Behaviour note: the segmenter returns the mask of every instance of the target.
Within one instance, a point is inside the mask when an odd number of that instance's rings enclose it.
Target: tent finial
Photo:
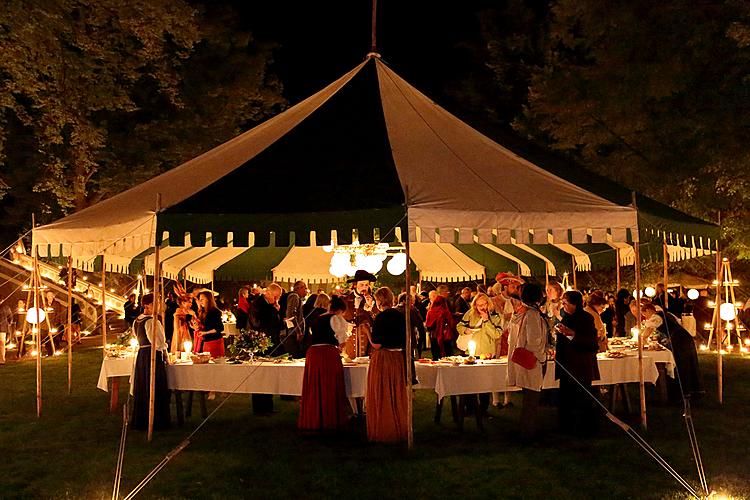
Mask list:
[[[372,6],[371,29],[371,45],[370,54],[368,54],[368,58],[372,54],[377,53],[376,25],[377,13],[377,0],[372,0]]]

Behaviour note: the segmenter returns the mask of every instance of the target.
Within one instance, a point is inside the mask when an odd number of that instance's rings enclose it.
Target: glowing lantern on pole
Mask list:
[[[698,290],[694,289],[689,289],[687,292],[687,297],[691,300],[695,300],[699,297],[699,293]]]
[[[26,316],[26,321],[30,324],[35,324],[44,322],[45,318],[46,318],[46,314],[43,308],[38,308],[32,307],[28,309]]]

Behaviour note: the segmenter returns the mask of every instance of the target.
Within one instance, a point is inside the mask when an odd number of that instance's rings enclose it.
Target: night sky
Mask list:
[[[361,62],[370,49],[371,2],[366,0],[343,2],[257,2],[247,3],[236,0],[235,5],[247,26],[258,39],[276,41],[282,46],[276,52],[275,70],[283,82],[285,97],[293,104],[311,95]],[[470,71],[482,71],[481,62],[473,61],[467,44],[474,46],[480,43],[478,22],[475,14],[490,2],[466,2],[459,4],[446,5],[439,2],[380,0],[378,4],[378,51],[386,62],[398,73],[422,91],[446,107],[451,107],[444,91]]]

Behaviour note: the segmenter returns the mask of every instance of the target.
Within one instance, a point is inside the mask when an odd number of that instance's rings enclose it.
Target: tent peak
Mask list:
[[[371,51],[366,55],[366,59],[372,59],[370,58],[380,59],[382,58],[381,54],[377,52]]]

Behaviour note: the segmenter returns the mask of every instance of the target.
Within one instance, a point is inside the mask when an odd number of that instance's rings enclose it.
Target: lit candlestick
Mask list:
[[[183,346],[184,350],[181,354],[181,360],[185,361],[189,359],[189,356],[192,350],[193,344],[190,340],[183,342]]]
[[[476,353],[476,343],[473,339],[468,342],[468,355],[474,357]]]
[[[633,340],[638,340],[640,329],[637,327],[633,327],[632,329],[631,327],[631,332]]]

